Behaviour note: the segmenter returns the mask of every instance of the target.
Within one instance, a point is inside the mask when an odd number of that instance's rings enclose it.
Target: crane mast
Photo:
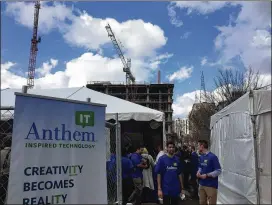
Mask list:
[[[38,36],[38,25],[39,15],[40,5],[40,1],[36,1],[35,3],[34,20],[33,33],[31,41],[30,56],[29,61],[28,72],[27,87],[31,89],[32,88],[34,87],[35,69],[36,67],[36,59],[38,48],[37,44],[41,42],[41,38],[39,37]]]
[[[126,84],[134,84],[135,82],[135,78],[131,72],[131,59],[127,58],[129,59],[126,60],[120,47],[110,26],[108,23],[105,27],[112,42],[122,62],[124,67],[122,71],[126,73]]]

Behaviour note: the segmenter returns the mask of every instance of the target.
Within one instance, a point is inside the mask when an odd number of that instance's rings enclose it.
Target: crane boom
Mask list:
[[[40,5],[40,1],[36,1],[35,4],[34,20],[33,33],[31,41],[30,56],[29,60],[28,73],[27,85],[30,89],[34,87],[35,70],[36,66],[36,58],[38,49],[37,45],[41,42],[41,38],[39,37],[38,36],[38,25],[39,15]]]
[[[128,59],[126,60],[122,51],[119,45],[111,28],[109,24],[105,27],[112,42],[122,62],[124,67],[123,70],[126,74],[126,83],[129,84],[132,82],[134,85],[135,81],[135,78],[131,72],[131,68],[130,70],[131,64],[131,59]]]

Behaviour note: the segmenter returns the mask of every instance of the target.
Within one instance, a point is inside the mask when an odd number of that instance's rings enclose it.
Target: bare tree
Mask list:
[[[200,93],[200,99],[203,99],[204,102],[195,103],[189,115],[190,131],[193,141],[197,141],[200,139],[204,139],[209,141],[210,137],[210,122],[211,116],[215,114],[219,110],[233,102],[243,95],[251,89],[257,89],[262,86],[260,77],[259,72],[255,73],[253,71],[250,67],[247,72],[236,71],[230,70],[219,70],[218,76],[214,77],[214,83],[216,88],[214,92],[210,93],[205,91]]]
[[[214,103],[210,103],[205,102],[201,103],[195,103],[189,115],[190,129],[190,134],[192,138],[192,141],[196,142],[201,139],[209,140],[210,132],[210,117],[216,112],[215,105]]]
[[[205,101],[219,105],[217,110],[219,110],[235,101],[251,89],[255,90],[263,86],[262,85],[262,84],[259,72],[255,72],[251,69],[253,68],[249,68],[246,73],[244,72],[236,70],[235,71],[228,69],[230,70],[219,70],[218,72],[219,74],[214,78],[214,82],[216,89],[211,93],[206,92],[201,95],[205,96],[201,98],[205,99]]]

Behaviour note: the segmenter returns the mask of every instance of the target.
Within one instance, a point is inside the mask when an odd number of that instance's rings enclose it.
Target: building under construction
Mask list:
[[[165,113],[165,119],[166,133],[172,133],[172,116],[173,112],[172,107],[173,99],[172,99],[174,87],[174,84],[163,83],[162,85],[159,81],[157,84],[138,83],[132,84],[106,82],[105,81],[99,82],[92,81],[87,83],[87,88],[111,95],[116,97],[136,103],[149,108],[154,109],[161,111]]]

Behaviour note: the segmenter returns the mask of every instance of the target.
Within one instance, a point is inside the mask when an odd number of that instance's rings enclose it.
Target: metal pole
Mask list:
[[[165,114],[163,114],[163,151],[165,149],[166,145],[166,136],[165,123]]]
[[[23,85],[22,88],[22,93],[27,93],[27,91],[28,87],[25,85]]]
[[[121,159],[122,161],[121,152],[121,134],[120,125],[118,117],[118,112],[116,115],[116,166],[117,172],[117,201],[119,205],[122,205],[122,168]]]
[[[257,204],[260,205],[260,186],[259,181],[260,183],[259,177],[260,179],[259,172],[259,159],[258,148],[257,137],[256,120],[256,116],[254,112],[254,97],[253,92],[254,91],[250,90],[249,97],[250,108],[250,112],[253,129],[253,142],[254,150],[255,168],[256,185],[257,199]]]

